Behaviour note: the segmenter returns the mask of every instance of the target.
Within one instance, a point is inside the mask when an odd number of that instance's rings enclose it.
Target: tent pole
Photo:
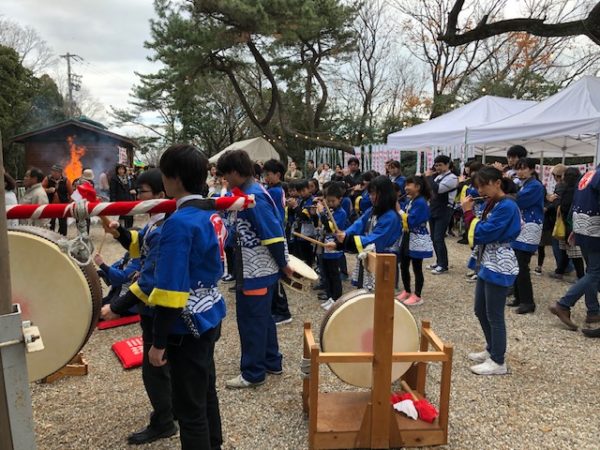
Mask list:
[[[482,164],[485,164],[486,162],[486,147],[484,144],[483,148],[482,159]]]
[[[596,167],[598,165],[600,158],[599,159],[600,153],[600,134],[597,134],[596,137],[597,137],[597,141],[596,152],[594,156],[594,167]]]
[[[543,175],[544,171],[544,153],[545,152],[541,151],[540,158],[540,163],[542,175]]]

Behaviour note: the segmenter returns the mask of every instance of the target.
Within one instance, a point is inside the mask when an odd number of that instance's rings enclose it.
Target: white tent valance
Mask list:
[[[216,163],[221,155],[230,150],[244,150],[249,154],[251,161],[260,161],[264,162],[270,159],[275,159],[280,160],[280,156],[272,145],[262,137],[255,138],[239,141],[230,145],[220,152],[210,157],[209,162]]]
[[[600,131],[600,78],[586,76],[547,99],[519,113],[491,124],[469,128],[467,132],[467,142],[480,148],[487,147],[486,154],[495,154],[494,148],[502,148],[517,144],[524,145],[533,157],[569,157],[596,156]]]
[[[464,145],[466,129],[491,123],[505,118],[532,107],[537,102],[511,99],[493,96],[484,96],[470,103],[429,121],[388,135],[388,146],[406,150],[420,150],[441,147]]]

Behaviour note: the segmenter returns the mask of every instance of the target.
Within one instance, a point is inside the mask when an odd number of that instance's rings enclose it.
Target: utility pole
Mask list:
[[[84,59],[79,56],[68,52],[64,55],[60,55],[60,57],[66,59],[67,63],[68,79],[68,114],[71,118],[74,114],[74,110],[73,91],[79,91],[81,87],[81,76],[76,74],[72,73],[71,66],[71,59],[81,62]]]

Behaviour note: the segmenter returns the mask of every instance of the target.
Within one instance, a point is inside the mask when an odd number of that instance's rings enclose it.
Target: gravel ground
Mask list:
[[[466,353],[483,348],[482,334],[472,311],[473,284],[464,282],[467,247],[455,244],[453,238],[448,240],[451,263],[450,273],[437,276],[427,274],[423,296],[426,304],[412,309],[416,319],[431,318],[434,331],[446,342],[455,344],[450,411],[449,449],[598,449],[598,386],[600,361],[599,340],[586,338],[580,333],[566,330],[546,308],[568,288],[568,283],[550,279],[546,276],[533,276],[534,290],[538,308],[534,315],[519,316],[507,311],[509,345],[507,359],[511,375],[498,377],[479,377],[470,373]],[[115,341],[139,335],[138,324],[95,332],[82,351],[89,362],[89,376],[63,379],[50,385],[32,384],[32,396],[39,449],[127,449],[125,442],[127,434],[146,425],[150,407],[142,383],[140,369],[124,371],[110,348]],[[302,352],[302,324],[308,320],[318,332],[323,314],[315,295],[304,295],[288,292],[294,322],[278,328],[280,345],[284,358],[284,375],[269,377],[267,383],[255,389],[232,391],[225,389],[225,380],[237,374],[240,354],[233,295],[224,287],[229,312],[215,354],[224,434],[224,449],[307,449],[307,422],[302,414],[299,363]],[[322,368],[323,390],[350,389]],[[429,387],[434,403],[440,371],[434,364],[429,373]],[[104,247],[105,258],[110,262],[123,252],[111,239]],[[144,446],[149,449],[179,448],[178,437]],[[586,309],[581,301],[573,310],[574,321],[583,323]],[[92,233],[97,243],[101,239],[101,229],[94,225]],[[554,266],[551,255],[546,265],[549,270]]]

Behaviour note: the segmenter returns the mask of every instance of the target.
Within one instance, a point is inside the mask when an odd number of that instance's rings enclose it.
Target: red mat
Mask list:
[[[129,316],[122,317],[118,319],[105,321],[99,321],[97,325],[97,329],[101,330],[127,325],[134,323],[138,323],[140,320],[140,315],[133,315]]]
[[[128,369],[137,367],[142,365],[143,353],[143,345],[142,336],[129,338],[112,344],[112,349],[120,360],[123,368]]]

